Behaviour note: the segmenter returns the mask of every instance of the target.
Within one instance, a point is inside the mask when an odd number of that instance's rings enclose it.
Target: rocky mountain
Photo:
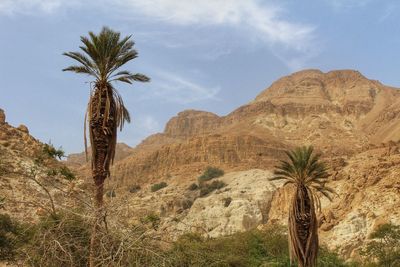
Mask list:
[[[221,166],[225,169],[241,170],[272,167],[284,149],[300,145],[313,144],[331,160],[336,157],[358,153],[372,146],[400,139],[400,132],[398,120],[400,104],[400,92],[377,81],[369,80],[356,71],[349,70],[333,71],[326,73],[316,70],[306,70],[281,78],[257,96],[255,100],[237,109],[223,117],[209,112],[190,110],[181,112],[168,122],[163,133],[159,133],[146,139],[126,157],[114,166],[115,177],[124,181],[140,180],[147,181],[169,174],[192,173],[210,164]]]
[[[73,195],[76,191],[74,188],[77,182],[68,182],[63,175],[58,172],[62,169],[67,172],[63,163],[48,155],[44,150],[45,145],[29,134],[27,126],[21,125],[16,128],[6,122],[6,116],[4,110],[0,109],[0,209],[6,213],[27,223],[35,221],[39,215],[49,212],[50,202],[49,193],[57,209],[67,205],[73,205],[77,204],[66,200],[66,195]],[[51,170],[52,174],[48,174]]]
[[[286,224],[287,204],[290,194],[290,188],[280,188],[280,184],[269,182],[267,178],[271,176],[275,163],[284,157],[283,151],[301,145],[314,145],[331,168],[332,180],[329,185],[337,190],[332,203],[323,200],[322,204],[320,232],[322,241],[331,248],[338,247],[343,255],[354,257],[370,232],[379,224],[389,222],[400,224],[400,215],[397,208],[400,203],[399,185],[400,165],[400,90],[382,84],[378,81],[368,79],[358,72],[351,70],[341,70],[324,73],[318,70],[305,70],[281,78],[259,94],[255,99],[224,116],[202,111],[189,110],[181,112],[167,123],[164,132],[148,137],[125,157],[115,163],[112,178],[107,185],[115,189],[116,197],[109,201],[125,203],[120,208],[135,212],[125,212],[128,221],[149,213],[157,213],[161,219],[161,230],[175,236],[187,231],[197,230],[211,236],[228,234],[276,222]],[[224,169],[225,175],[219,179],[227,185],[200,198],[198,192],[187,189],[209,165]],[[150,185],[165,181],[169,186],[156,192],[151,192]]]

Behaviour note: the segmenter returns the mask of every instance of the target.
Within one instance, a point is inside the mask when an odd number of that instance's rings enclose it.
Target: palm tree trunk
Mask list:
[[[316,266],[317,257],[319,244],[318,243],[317,222],[314,205],[310,194],[305,186],[300,185],[297,189],[292,201],[292,204],[289,213],[289,231],[290,251],[291,263],[294,256],[297,260],[299,267],[312,267]]]
[[[90,244],[89,261],[89,266],[91,267],[95,267],[96,265],[96,260],[97,256],[98,256],[96,252],[98,248],[99,238],[99,232],[101,224],[104,219],[104,207],[103,202],[104,180],[102,183],[100,178],[96,181],[95,179],[95,185],[94,189],[95,193],[95,209],[94,220],[92,228]]]
[[[91,236],[89,256],[89,266],[92,267],[98,266],[96,259],[98,258],[99,242],[99,233],[102,222],[105,222],[105,211],[103,203],[104,187],[104,181],[109,175],[109,167],[110,159],[109,150],[110,146],[113,141],[112,134],[113,125],[114,121],[113,116],[106,116],[109,117],[105,123],[104,121],[107,99],[108,89],[103,87],[104,88],[97,89],[92,99],[92,102],[90,106],[91,112],[89,129],[92,149],[92,176],[94,183],[94,202],[95,210],[94,219]]]

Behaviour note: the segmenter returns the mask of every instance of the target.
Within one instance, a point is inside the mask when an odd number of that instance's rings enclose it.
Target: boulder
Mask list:
[[[28,127],[22,124],[17,128],[17,129],[27,134],[29,134],[29,130]]]

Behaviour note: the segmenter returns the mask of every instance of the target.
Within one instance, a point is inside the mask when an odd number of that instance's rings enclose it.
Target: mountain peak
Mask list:
[[[166,125],[164,132],[167,135],[173,137],[188,137],[196,134],[203,133],[207,133],[218,126],[220,118],[219,116],[213,113],[204,111],[194,110],[187,110],[180,112],[174,117],[170,119]]]
[[[359,71],[353,70],[338,70],[330,71],[325,73],[319,70],[311,69],[297,72],[279,79],[268,88],[262,92],[256,97],[255,102],[264,101],[269,101],[277,105],[293,104],[298,105],[326,106],[330,105],[342,107],[356,102],[363,103],[362,105],[372,106],[376,95],[379,94],[384,86],[376,81],[370,80],[363,76]]]

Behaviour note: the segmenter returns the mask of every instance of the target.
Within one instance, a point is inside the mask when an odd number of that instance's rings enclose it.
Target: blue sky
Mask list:
[[[0,0],[0,107],[6,110],[8,122],[13,125],[26,124],[35,138],[63,147],[67,153],[83,151],[83,119],[89,92],[89,77],[60,71],[65,67],[72,64],[71,60],[62,56],[63,52],[78,50],[80,36],[90,31],[99,32],[102,26],[106,25],[127,35],[132,34],[140,57],[128,64],[125,69],[143,73],[152,78],[151,83],[128,85],[116,84],[133,118],[133,122],[119,134],[119,140],[133,146],[150,134],[161,131],[168,119],[185,109],[201,109],[223,115],[248,102],[275,80],[294,71],[307,68],[316,68],[326,71],[337,69],[357,69],[368,77],[400,88],[400,28],[398,23],[400,2],[396,0],[265,0],[84,0]]]

